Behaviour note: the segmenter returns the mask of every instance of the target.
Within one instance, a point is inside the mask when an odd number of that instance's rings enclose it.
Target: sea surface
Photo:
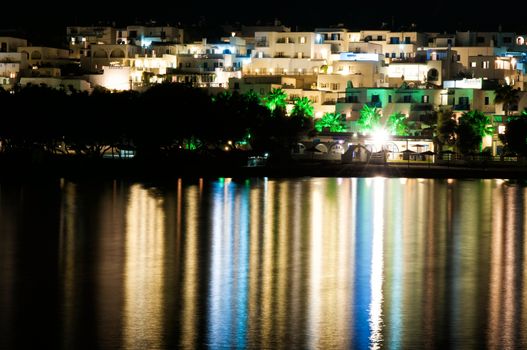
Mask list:
[[[159,184],[122,181],[0,181],[0,348],[5,349],[278,349],[527,349],[527,188],[504,180],[376,178],[227,179],[176,179]]]

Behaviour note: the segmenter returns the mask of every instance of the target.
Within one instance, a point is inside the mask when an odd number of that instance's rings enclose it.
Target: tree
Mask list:
[[[287,94],[280,88],[273,88],[265,98],[264,101],[265,106],[272,112],[274,112],[277,108],[281,108],[285,109],[286,105]]]
[[[523,156],[527,156],[527,114],[525,110],[520,118],[515,118],[509,122],[505,131],[505,141],[507,146],[509,150]]]
[[[453,146],[456,142],[456,133],[457,123],[451,110],[443,109],[438,112],[437,118],[436,135],[436,140],[441,146],[446,145]]]
[[[359,131],[363,133],[371,132],[373,130],[380,127],[380,121],[381,117],[380,110],[374,107],[369,107],[368,105],[364,105],[360,112],[360,117],[357,123],[359,127]]]
[[[519,100],[519,93],[520,89],[515,89],[510,85],[503,85],[498,87],[495,91],[495,98],[494,103],[503,103],[503,110],[505,111],[505,115],[508,116],[510,115],[510,110],[511,106],[517,104]]]
[[[459,119],[459,124],[457,128],[458,141],[457,139],[458,146],[463,154],[475,151],[481,151],[482,138],[493,133],[494,129],[491,125],[489,118],[479,111],[473,110],[474,111],[465,112]]]
[[[320,132],[325,128],[329,128],[330,133],[331,132],[343,132],[347,129],[346,128],[345,126],[341,124],[340,119],[340,115],[339,115],[335,113],[331,113],[327,112],[329,113],[325,113],[321,119],[315,121],[315,129]]]
[[[407,136],[408,134],[408,126],[406,122],[407,119],[405,115],[401,113],[395,113],[391,115],[390,115],[387,121],[387,124],[388,130],[391,135],[402,136]]]
[[[314,108],[311,100],[305,96],[301,98],[294,98],[294,105],[290,115],[294,122],[301,128],[307,129],[311,129],[313,126],[312,120],[314,112]]]
[[[291,114],[291,116],[307,117],[309,118],[313,117],[314,109],[312,102],[309,98],[305,97],[301,97],[303,98],[296,98],[292,101],[294,101],[294,105]]]

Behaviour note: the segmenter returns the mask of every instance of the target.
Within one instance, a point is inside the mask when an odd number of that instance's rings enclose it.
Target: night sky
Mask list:
[[[7,28],[22,29],[36,41],[48,35],[62,35],[65,31],[64,26],[73,24],[86,25],[95,24],[100,21],[115,21],[118,26],[151,19],[161,22],[180,23],[188,25],[200,21],[210,26],[227,23],[236,23],[253,24],[257,21],[267,22],[277,18],[294,29],[305,30],[341,23],[351,29],[379,29],[384,21],[389,29],[393,23],[395,29],[408,28],[413,22],[418,30],[427,31],[483,30],[496,31],[501,24],[504,31],[509,30],[527,34],[527,16],[521,1],[505,1],[502,6],[490,6],[477,1],[446,0],[425,2],[412,0],[383,2],[339,0],[327,1],[251,1],[233,0],[223,1],[201,0],[143,1],[141,5],[123,2],[75,2],[37,1],[23,2],[24,9],[19,8],[22,3],[12,1],[1,5],[3,14],[10,12],[10,16],[1,15],[0,27]],[[514,2],[518,6],[515,12]]]

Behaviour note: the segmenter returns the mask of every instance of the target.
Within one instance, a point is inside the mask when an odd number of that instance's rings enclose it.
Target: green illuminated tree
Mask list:
[[[261,103],[261,98],[259,94],[253,90],[252,89],[250,90],[244,94],[243,95],[244,100],[248,103]]]
[[[381,118],[380,109],[373,107],[369,107],[368,105],[364,105],[360,112],[360,117],[357,122],[360,132],[365,133],[370,132],[374,129],[380,127],[380,120]]]
[[[340,119],[340,115],[339,115],[335,113],[329,113],[329,112],[324,114],[322,118],[315,121],[315,129],[320,132],[325,128],[329,128],[330,133],[331,132],[344,132],[346,129],[345,125],[342,125]]]
[[[305,96],[301,98],[294,98],[294,105],[292,110],[290,116],[293,120],[293,122],[297,124],[300,128],[307,129],[313,129],[313,120],[314,108],[311,100]]]
[[[305,97],[301,97],[303,98],[295,98],[294,101],[294,105],[291,114],[291,116],[307,117],[313,117],[314,109],[312,102],[309,98]]]
[[[503,110],[505,111],[505,115],[508,116],[510,115],[510,110],[511,106],[517,104],[519,100],[519,93],[520,89],[515,89],[510,85],[503,85],[498,87],[495,91],[495,98],[494,103],[503,103]]]
[[[408,126],[406,122],[407,119],[405,115],[401,113],[395,113],[391,115],[390,115],[387,121],[387,124],[388,130],[391,135],[402,136],[407,136],[408,134]]]
[[[264,101],[265,106],[271,111],[273,112],[278,108],[280,108],[285,109],[286,105],[287,94],[280,88],[273,88],[265,98]]]
[[[475,151],[481,151],[482,140],[483,136],[492,135],[494,129],[491,125],[489,118],[479,111],[475,110],[473,111],[465,112],[459,119],[459,124],[457,128],[457,133],[458,137],[457,144],[463,154],[469,153]]]

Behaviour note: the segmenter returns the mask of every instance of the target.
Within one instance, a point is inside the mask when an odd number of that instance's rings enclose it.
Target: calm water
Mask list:
[[[497,180],[369,179],[230,180],[206,181],[176,180],[159,188],[120,181],[84,183],[69,182],[17,184],[0,183],[0,348],[67,349],[276,348],[368,349],[449,348],[527,348],[527,255],[526,188]]]

